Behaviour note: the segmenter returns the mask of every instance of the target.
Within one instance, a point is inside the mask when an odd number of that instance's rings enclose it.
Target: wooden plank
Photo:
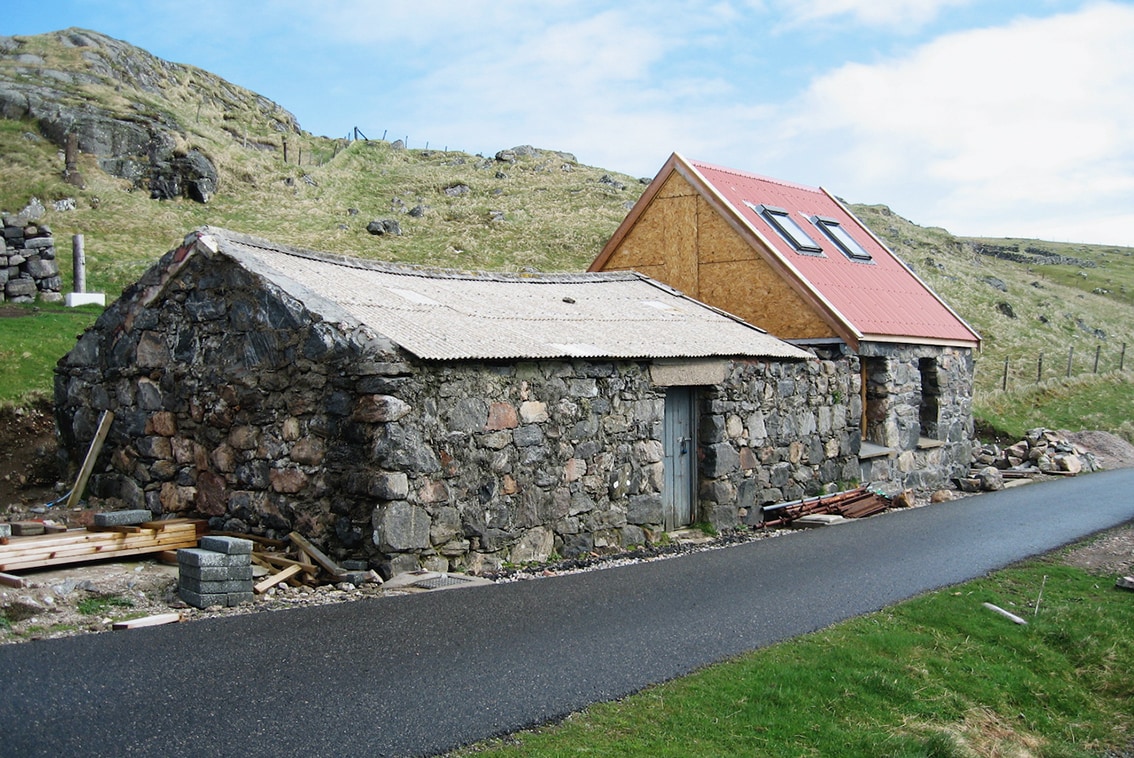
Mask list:
[[[304,570],[300,565],[292,565],[282,570],[277,573],[267,577],[260,582],[254,585],[253,589],[256,594],[262,594],[275,585],[286,581],[297,574]]]
[[[330,558],[296,531],[292,531],[288,536],[292,543],[304,553],[310,556],[313,561],[329,573],[335,576],[342,575],[346,571],[339,566]]]
[[[170,613],[157,614],[145,617],[116,622],[112,624],[112,630],[122,630],[149,627],[181,622],[183,619],[180,613]]]
[[[281,540],[273,539],[257,535],[236,532],[222,531],[210,531],[210,535],[234,537],[242,539],[246,539],[258,544],[270,547],[282,549],[288,547],[288,542]]]
[[[179,540],[195,533],[195,528],[187,524],[182,524],[160,529],[150,529],[133,533],[126,533],[115,531],[92,531],[81,529],[53,535],[41,535],[15,540],[0,550],[0,560],[7,556],[45,552],[49,552],[53,549],[65,549],[86,544],[112,544],[125,539],[129,541],[166,538],[174,536]]]
[[[252,555],[252,560],[268,568],[287,568],[293,566],[297,566],[302,570],[313,575],[319,571],[319,567],[309,561],[300,561],[283,556],[269,553],[260,553],[254,552]]]
[[[156,529],[146,530],[138,534],[126,534],[119,532],[91,532],[84,530],[73,530],[61,535],[47,535],[21,540],[0,548],[0,571],[22,568],[36,568],[67,563],[156,552],[196,546],[198,540],[196,526],[190,522]]]
[[[18,589],[28,587],[28,580],[22,577],[17,576],[5,573],[0,573],[0,585],[6,586]]]
[[[74,486],[66,502],[66,506],[69,510],[77,505],[85,488],[102,447],[116,415],[111,411],[105,410],[102,415],[93,440],[82,465]]]

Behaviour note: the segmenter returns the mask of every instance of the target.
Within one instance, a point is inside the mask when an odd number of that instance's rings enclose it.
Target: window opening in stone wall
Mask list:
[[[936,359],[931,357],[924,357],[919,359],[919,370],[921,382],[920,421],[920,433],[922,437],[930,439],[939,439],[940,400],[941,396],[940,378]]]
[[[886,431],[886,418],[888,410],[888,368],[886,359],[879,357],[861,357],[861,368],[862,404],[863,409],[862,424],[862,440],[882,446],[887,446]]]

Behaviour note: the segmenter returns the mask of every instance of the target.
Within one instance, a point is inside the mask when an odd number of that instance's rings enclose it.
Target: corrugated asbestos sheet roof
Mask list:
[[[746,323],[686,297],[657,282],[633,273],[589,274],[508,274],[441,271],[378,263],[296,250],[226,231],[206,228],[201,233],[216,238],[220,251],[277,282],[316,312],[328,310],[312,300],[322,298],[420,358],[441,360],[549,358],[689,358],[741,356],[804,359],[812,356]]]
[[[979,342],[977,334],[887,248],[878,242],[859,221],[831,196],[823,190],[702,163],[690,161],[690,165],[729,203],[739,216],[773,245],[777,254],[800,274],[833,307],[866,338],[877,337],[915,341],[919,338]],[[822,249],[822,255],[808,254],[796,250],[776,232],[754,207],[772,206],[788,211]],[[816,216],[829,218],[838,222],[871,256],[870,262],[853,260],[844,255],[809,219]]]

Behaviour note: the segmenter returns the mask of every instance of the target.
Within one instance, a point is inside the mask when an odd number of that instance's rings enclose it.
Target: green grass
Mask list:
[[[77,610],[84,615],[105,615],[114,609],[127,608],[132,608],[134,604],[129,598],[113,595],[94,595],[78,601]]]
[[[1055,379],[1017,390],[985,392],[977,395],[974,412],[984,424],[1010,439],[1022,439],[1027,430],[1040,427],[1077,431],[1102,429],[1116,433],[1134,443],[1134,374],[1111,372],[1106,374],[1081,376],[1070,379]]]
[[[101,310],[96,305],[73,308],[52,305],[28,306],[5,305],[2,312],[21,314],[17,316],[0,315],[0,404],[28,405],[35,397],[50,396],[53,390],[53,369],[58,360],[75,345],[77,336],[96,319]]]
[[[1128,633],[1134,614],[1130,594],[1113,589],[1113,577],[1100,578],[1050,560],[1040,560],[942,591],[705,669],[617,702],[596,705],[553,726],[478,745],[457,755],[530,756],[821,756],[825,758],[876,756],[1040,756],[1100,756],[1105,749],[1129,748],[1134,728],[1134,640]],[[982,607],[988,601],[1028,618],[1029,626],[1017,626]],[[1043,588],[1038,615],[1032,612]]]

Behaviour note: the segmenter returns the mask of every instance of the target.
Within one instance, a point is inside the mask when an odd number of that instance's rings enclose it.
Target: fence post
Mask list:
[[[1074,349],[1073,344],[1069,349],[1066,377],[1069,378],[1071,377]]]
[[[1042,382],[1043,366],[1043,354],[1041,350],[1038,357],[1037,374],[1037,383]]]
[[[283,154],[283,160],[286,164],[288,161],[288,149],[286,136],[282,138]]]
[[[1006,391],[1007,382],[1009,366],[1009,359],[1005,358],[1004,364],[1004,368],[1002,380],[1002,391]]]
[[[1120,357],[1120,362],[1119,369],[1120,371],[1124,370],[1124,360],[1126,349],[1126,343],[1124,342],[1122,346]]]
[[[1101,343],[1096,346],[1096,351],[1094,361],[1093,373],[1098,374],[1098,367],[1101,348]]]
[[[72,238],[73,272],[73,291],[77,293],[85,293],[86,281],[85,263],[84,236],[81,234],[75,234]]]

